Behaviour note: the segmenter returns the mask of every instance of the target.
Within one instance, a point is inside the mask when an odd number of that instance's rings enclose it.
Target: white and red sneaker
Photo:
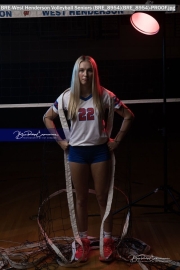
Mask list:
[[[103,240],[103,244],[104,258],[100,256],[99,259],[100,261],[105,262],[109,262],[113,260],[114,258],[114,251],[115,249],[114,244],[114,240],[111,238],[104,238]]]
[[[90,248],[90,240],[87,238],[81,238],[81,239],[83,246],[82,246],[78,244],[78,246],[76,250],[75,257],[76,262],[77,260],[81,259],[81,262],[86,262],[88,260],[88,256]]]

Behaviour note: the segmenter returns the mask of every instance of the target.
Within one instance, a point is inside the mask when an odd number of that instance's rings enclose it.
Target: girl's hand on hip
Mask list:
[[[57,143],[60,145],[60,146],[64,151],[68,149],[69,145],[69,144],[66,140],[62,140]]]
[[[118,142],[113,139],[109,138],[109,140],[107,144],[110,151],[112,151],[117,148],[117,147],[119,144],[119,142]]]

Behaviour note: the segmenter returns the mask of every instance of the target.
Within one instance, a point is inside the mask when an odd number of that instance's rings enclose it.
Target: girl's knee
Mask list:
[[[105,208],[107,204],[107,197],[101,196],[97,196],[97,200],[100,207]]]
[[[88,202],[87,198],[76,198],[76,205],[79,207],[83,208],[87,207],[87,200]]]

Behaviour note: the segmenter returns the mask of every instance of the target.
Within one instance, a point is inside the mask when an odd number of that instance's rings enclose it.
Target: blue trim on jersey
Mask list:
[[[92,94],[89,95],[89,96],[85,98],[81,96],[80,95],[80,99],[84,100],[85,101],[89,100],[92,96]]]
[[[114,105],[115,107],[120,104],[120,101],[118,97],[114,96]]]
[[[53,105],[54,105],[54,106],[58,111],[58,101],[56,100]]]

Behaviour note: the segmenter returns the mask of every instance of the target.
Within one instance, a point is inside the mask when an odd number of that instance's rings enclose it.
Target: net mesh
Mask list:
[[[43,179],[41,197],[41,202],[39,212],[39,221],[43,230],[40,231],[40,239],[43,240],[45,232],[49,238],[55,238],[58,246],[65,245],[64,249],[67,259],[70,260],[73,255],[73,251],[72,244],[74,240],[67,201],[65,179],[62,175],[64,170],[63,165],[64,162],[62,157],[60,157],[60,148],[54,143],[47,143],[44,145],[43,166]],[[122,189],[122,182],[127,192],[128,188],[125,183],[130,182],[130,171],[128,159],[129,157],[127,153],[123,160],[116,161],[124,165],[117,171],[115,180],[114,197],[111,211],[116,212],[119,208],[128,203],[128,199]],[[94,220],[100,226],[100,220],[99,211],[94,213],[94,209],[98,208],[95,196],[93,190],[94,187],[92,179],[90,179],[89,186],[89,219],[90,225]],[[113,236],[120,240],[120,236],[122,232],[127,212],[126,209],[124,212],[120,212],[114,216],[114,223]],[[92,238],[91,243],[91,248],[99,248],[99,230],[94,231],[91,225],[89,227],[89,234]],[[118,175],[121,175],[121,188],[119,185],[120,181]],[[59,244],[58,242],[57,237],[59,237]]]

